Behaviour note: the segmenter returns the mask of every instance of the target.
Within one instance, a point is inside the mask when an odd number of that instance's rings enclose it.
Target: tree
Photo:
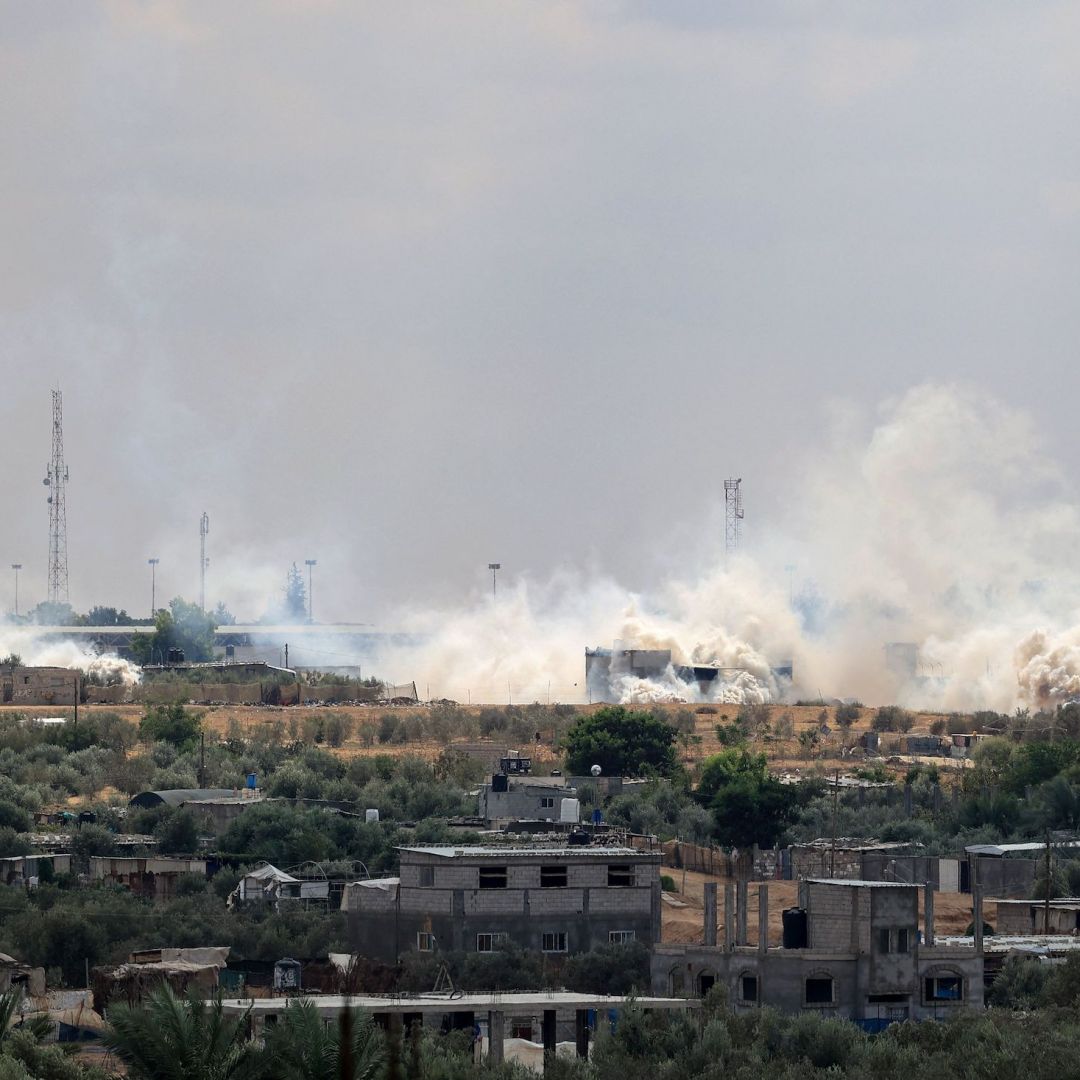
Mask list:
[[[159,850],[166,854],[192,854],[198,849],[199,832],[198,824],[193,814],[184,808],[169,814],[160,821],[154,832],[159,841]]]
[[[872,729],[878,732],[894,732],[905,733],[910,731],[914,725],[914,716],[898,706],[882,706],[877,711],[871,723]]]
[[[90,608],[85,617],[87,624],[91,626],[124,626],[131,625],[132,619],[125,610],[107,606],[95,606]]]
[[[215,621],[213,616],[203,611],[197,604],[189,603],[179,596],[170,601],[168,609],[162,609],[154,614],[154,633],[134,635],[131,644],[132,653],[137,662],[143,665],[166,662],[171,649],[183,650],[185,661],[198,662],[212,660],[213,654]]]
[[[293,622],[302,622],[306,620],[307,614],[307,601],[306,590],[302,573],[294,562],[288,571],[284,592],[284,602],[283,613],[285,617]]]
[[[247,1042],[244,1029],[246,1017],[227,1018],[220,999],[201,1001],[192,995],[185,999],[179,999],[167,984],[154,991],[137,1007],[121,1006],[109,1010],[110,1029],[105,1036],[105,1044],[125,1065],[127,1076],[133,1080],[225,1080],[258,1076],[258,1052],[253,1044]]]
[[[568,768],[575,774],[587,774],[593,765],[599,765],[605,775],[639,776],[654,773],[668,777],[676,770],[675,729],[649,712],[629,710],[622,706],[605,706],[590,714],[583,715],[567,732],[562,742]]]
[[[731,749],[713,756],[704,763],[696,795],[699,801],[710,809],[713,815],[713,834],[720,843],[727,846],[774,845],[795,817],[802,795],[797,786],[785,786],[769,774],[765,754],[753,754],[744,749]]]
[[[862,710],[861,705],[857,702],[846,702],[836,707],[835,715],[836,723],[846,731],[858,720],[861,715]]]
[[[182,703],[177,702],[169,705],[160,705],[150,708],[144,715],[139,725],[140,739],[151,742],[167,742],[179,748],[193,745],[198,738],[202,725],[202,714],[188,712]]]
[[[277,1025],[269,1030],[264,1049],[266,1074],[273,1080],[373,1080],[382,1076],[384,1053],[382,1037],[371,1016],[354,1009],[342,1010],[335,1023],[325,1024],[314,1003],[298,1000],[289,1003]]]

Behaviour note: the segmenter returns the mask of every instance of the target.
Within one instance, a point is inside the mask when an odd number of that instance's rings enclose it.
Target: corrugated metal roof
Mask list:
[[[178,806],[186,802],[193,802],[232,798],[236,793],[236,789],[172,789],[165,790],[140,792],[131,799],[129,805],[141,806],[154,805],[154,796],[162,803],[172,806]]]

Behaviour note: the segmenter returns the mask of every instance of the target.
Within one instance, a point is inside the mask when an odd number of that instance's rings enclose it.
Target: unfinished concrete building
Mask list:
[[[360,955],[393,962],[408,951],[490,952],[505,944],[552,954],[582,953],[600,945],[638,940],[648,945],[660,939],[660,855],[623,848],[589,847],[499,848],[501,847],[406,847],[400,850],[400,877],[354,882],[345,887],[341,907],[347,914],[351,945]]]
[[[789,1013],[807,1011],[854,1020],[871,1029],[901,1019],[943,1018],[959,1008],[983,1006],[983,958],[981,933],[977,933],[972,944],[935,944],[932,888],[925,889],[926,922],[919,933],[919,886],[854,880],[808,880],[800,883],[801,907],[784,912],[783,940],[773,943],[765,931],[752,946],[747,937],[747,883],[726,887],[724,945],[717,944],[715,885],[707,888],[703,945],[657,945],[652,959],[652,986],[655,993],[702,996],[717,984],[725,987],[735,1010],[770,1006]],[[758,887],[759,925],[768,927],[768,886]],[[974,902],[981,915],[981,899]]]

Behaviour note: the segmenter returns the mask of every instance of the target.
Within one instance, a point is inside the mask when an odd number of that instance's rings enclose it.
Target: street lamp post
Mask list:
[[[18,564],[12,563],[11,567],[15,575],[15,615],[17,619],[19,615],[18,582],[19,571],[22,569],[22,564]]]
[[[155,619],[156,609],[156,567],[160,562],[159,558],[148,558],[148,565],[150,565],[152,573],[152,592],[151,615],[151,619]]]
[[[488,563],[488,569],[492,571],[493,587],[493,600],[496,598],[496,574],[501,568],[501,563]]]
[[[313,559],[306,559],[304,564],[308,567],[309,583],[308,591],[309,611],[309,623],[313,623],[313,598],[312,575],[312,568],[317,564],[317,560]]]

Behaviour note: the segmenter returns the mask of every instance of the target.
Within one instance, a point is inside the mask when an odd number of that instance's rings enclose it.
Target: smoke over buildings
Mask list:
[[[543,584],[524,578],[506,581],[495,604],[487,597],[461,610],[407,615],[430,636],[408,662],[435,695],[477,700],[587,700],[582,650],[599,645],[668,652],[672,661],[643,671],[615,660],[611,666],[611,696],[624,701],[769,701],[781,696],[841,696],[946,710],[1047,705],[1080,692],[1080,570],[1073,557],[1080,541],[1080,509],[1058,466],[1046,456],[1031,418],[984,394],[961,387],[927,384],[883,405],[871,418],[842,413],[820,446],[806,450],[784,513],[784,536],[753,529],[745,551],[725,566],[722,533],[715,536],[712,559],[695,572],[690,566],[648,594],[629,592],[613,580],[566,572]],[[911,642],[911,671],[888,660],[887,643]],[[679,672],[696,664],[722,668],[724,676],[706,684]],[[801,571],[794,590],[784,568],[793,564]],[[775,673],[793,661],[791,684]]]

